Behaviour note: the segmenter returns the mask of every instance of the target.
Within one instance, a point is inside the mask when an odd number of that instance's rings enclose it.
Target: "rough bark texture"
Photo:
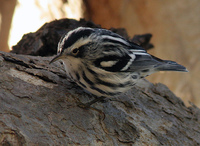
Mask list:
[[[74,83],[67,78],[62,64],[58,62],[49,65],[50,57],[38,57],[0,52],[0,145],[65,145],[69,144],[82,145],[128,145],[132,144],[137,145],[200,145],[200,110],[193,105],[186,107],[182,101],[178,98],[163,84],[153,84],[145,80],[143,80],[134,87],[128,92],[116,97],[109,98],[104,102],[99,102],[86,109],[79,107],[80,102],[85,103],[94,99],[92,95],[86,93]],[[34,55],[50,55],[55,54],[58,41],[62,34],[78,26],[99,27],[93,23],[82,20],[78,22],[74,20],[66,19],[54,21],[46,24],[35,33],[31,33],[24,36],[17,46],[13,47],[13,52]],[[153,46],[149,43],[151,36],[150,34],[140,36],[136,36],[130,40],[140,44],[147,49]],[[120,34],[128,39],[128,35],[124,29],[110,29]]]
[[[100,102],[87,109],[80,108],[78,105],[79,102],[87,102],[93,99],[93,96],[86,93],[74,83],[67,79],[61,63],[57,62],[49,66],[50,57],[37,57],[25,55],[18,55],[10,53],[5,53],[1,52],[0,55],[0,139],[0,145],[63,145],[71,144],[80,145],[128,145],[132,144],[137,145],[200,145],[200,110],[193,105],[186,107],[181,100],[174,95],[164,84],[153,84],[145,80],[141,80],[139,84],[126,93],[122,95],[108,99],[104,103]]]

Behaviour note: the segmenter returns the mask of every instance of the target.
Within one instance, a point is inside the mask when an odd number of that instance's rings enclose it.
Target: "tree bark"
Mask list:
[[[146,80],[142,80],[128,92],[117,97],[107,98],[105,102],[100,102],[96,103],[87,109],[82,108],[77,105],[81,102],[85,103],[93,99],[93,96],[85,92],[74,83],[67,78],[62,64],[58,62],[51,65],[48,64],[52,57],[38,57],[26,55],[19,55],[1,52],[0,55],[0,145],[66,145],[70,144],[77,145],[200,145],[200,111],[194,104],[187,108],[182,101],[177,97],[164,85],[159,83],[154,85]]]

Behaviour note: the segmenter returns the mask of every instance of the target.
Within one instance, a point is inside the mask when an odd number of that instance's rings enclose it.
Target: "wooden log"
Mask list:
[[[51,65],[48,64],[52,57],[39,57],[0,52],[0,145],[92,145],[200,145],[200,110],[195,106],[186,107],[182,101],[177,97],[164,85],[159,83],[154,85],[146,80],[143,80],[129,91],[117,97],[108,98],[105,102],[99,102],[86,109],[78,107],[79,102],[87,102],[93,99],[93,96],[85,92],[74,83],[67,78],[62,64],[58,62]]]

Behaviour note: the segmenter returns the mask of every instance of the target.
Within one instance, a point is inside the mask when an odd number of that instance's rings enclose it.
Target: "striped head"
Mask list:
[[[103,51],[112,51],[107,49],[109,46],[114,45],[130,46],[129,42],[119,35],[108,30],[104,29],[92,28],[84,27],[80,27],[76,29],[69,32],[60,39],[58,46],[58,56],[54,58],[51,62],[53,62],[64,57],[68,56],[76,58],[82,58],[86,59],[87,58],[91,59],[95,58],[100,55],[104,55],[106,52]]]

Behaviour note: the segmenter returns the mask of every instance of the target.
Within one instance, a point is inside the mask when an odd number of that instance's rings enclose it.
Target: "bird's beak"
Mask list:
[[[60,54],[56,56],[48,63],[50,64],[62,58],[63,57],[62,54]]]

